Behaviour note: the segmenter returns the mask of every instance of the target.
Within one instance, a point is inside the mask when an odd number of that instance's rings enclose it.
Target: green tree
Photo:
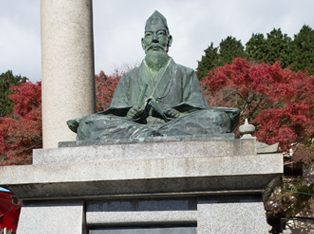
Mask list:
[[[300,31],[299,33],[294,36],[294,40],[292,44],[293,50],[294,66],[291,68],[295,71],[298,71],[306,69],[308,69],[309,74],[314,74],[314,30],[310,27],[306,25],[304,25]]]
[[[197,74],[199,80],[202,80],[208,75],[209,71],[213,69],[217,66],[219,66],[219,60],[218,47],[214,47],[212,42],[210,46],[206,49],[204,50],[205,54],[204,56],[203,54],[201,61],[198,61],[198,66],[196,70],[196,74]]]
[[[259,63],[263,62],[267,63],[271,65],[277,62],[279,62],[282,68],[286,68],[293,63],[292,50],[291,38],[286,35],[288,34],[283,34],[280,28],[275,30],[275,28],[269,33],[267,33],[267,38],[265,38],[263,34],[259,33],[255,34],[253,33],[250,39],[246,44],[246,51],[248,55],[249,60]]]
[[[13,93],[10,89],[10,87],[15,86],[19,85],[18,84],[26,82],[28,79],[25,77],[20,76],[22,75],[16,76],[14,76],[12,71],[8,70],[7,72],[1,74],[0,77],[0,116],[7,116],[11,114],[13,110],[14,101],[10,100],[8,96]]]
[[[221,41],[219,47],[214,47],[213,43],[205,50],[205,54],[199,62],[198,60],[197,75],[202,82],[209,72],[220,66],[227,64],[231,64],[233,59],[237,57],[243,58],[247,57],[250,62],[257,63],[265,62],[271,66],[277,62],[279,62],[282,68],[289,68],[295,71],[300,71],[307,69],[310,75],[314,74],[314,31],[311,27],[304,25],[298,34],[295,35],[293,40],[286,34],[282,32],[280,28],[276,29],[275,28],[265,36],[261,33],[253,33],[246,45],[245,50],[240,40],[236,40],[236,38],[229,36]]]
[[[231,64],[233,59],[237,57],[242,57],[242,58],[246,57],[246,54],[244,50],[244,46],[242,45],[241,41],[231,36],[228,36],[226,39],[222,40],[219,47],[214,47],[213,42],[205,51],[204,49],[205,54],[202,58],[201,61],[198,61],[197,74],[199,80],[203,80],[208,74],[208,73],[216,67],[221,66],[222,66],[227,63],[227,64]]]
[[[269,33],[267,33],[267,37],[266,41],[267,47],[267,55],[263,61],[271,65],[277,62],[279,62],[280,63],[282,68],[286,68],[290,65],[291,65],[293,61],[292,56],[291,39],[287,34],[283,34],[280,28],[278,29],[274,29]]]
[[[227,38],[221,41],[219,48],[220,59],[219,62],[219,66],[223,66],[225,64],[231,64],[234,58],[240,57],[242,58],[247,57],[247,55],[244,50],[244,46],[242,45],[241,40],[236,40],[236,38],[231,36],[228,36]]]
[[[251,37],[247,43],[246,44],[246,52],[250,61],[255,61],[259,63],[265,61],[267,58],[267,53],[268,51],[266,39],[262,33],[253,34],[255,33],[253,33]]]

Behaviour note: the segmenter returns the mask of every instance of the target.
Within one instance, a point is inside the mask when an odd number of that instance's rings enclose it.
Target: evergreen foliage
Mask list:
[[[203,54],[201,61],[198,61],[198,65],[196,73],[199,79],[201,80],[205,77],[206,77],[209,72],[209,71],[218,66],[220,66],[219,61],[218,47],[214,47],[212,42],[211,44],[208,48],[204,50],[205,54],[204,56]]]
[[[202,56],[202,60],[198,62],[197,72],[196,72],[199,79],[202,80],[207,76],[209,71],[213,70],[215,67],[222,66],[225,64],[231,64],[233,59],[237,57],[246,57],[246,54],[244,50],[244,46],[242,45],[241,41],[231,36],[228,36],[226,39],[222,40],[219,47],[214,47],[213,42],[205,51],[204,49],[205,54],[206,55]]]
[[[286,35],[288,34],[283,34],[280,28],[278,29],[274,29],[269,33],[267,33],[267,38],[265,38],[263,34],[259,33],[255,34],[253,33],[251,38],[246,44],[246,52],[248,53],[248,57],[250,61],[254,61],[258,63],[264,62],[272,65],[277,62],[281,63],[282,68],[285,68],[292,64],[293,60],[292,57],[291,38]]]
[[[256,63],[260,63],[264,62],[271,65],[275,64],[276,62],[280,63],[281,68],[289,68],[295,71],[303,71],[304,69],[308,70],[310,75],[314,74],[314,31],[311,27],[304,25],[298,34],[295,35],[293,40],[286,34],[282,32],[280,28],[276,29],[275,28],[270,32],[266,34],[266,38],[262,33],[253,33],[248,42],[246,43],[244,48],[240,40],[236,40],[236,38],[229,36],[221,41],[219,47],[214,47],[213,42],[205,51],[204,49],[205,54],[199,62],[198,60],[197,75],[201,81],[207,76],[209,72],[213,70],[217,67],[232,63],[233,59],[239,57],[243,58],[247,57],[250,62]]]
[[[273,64],[277,62],[279,62],[280,63],[282,68],[285,68],[289,66],[292,62],[293,61],[291,55],[292,55],[292,51],[290,43],[291,39],[287,34],[283,34],[280,28],[275,30],[275,28],[269,33],[267,33],[267,38],[266,42],[267,48],[267,54],[263,62],[265,62],[272,65]]]
[[[258,62],[258,63],[266,60],[268,48],[267,47],[266,39],[265,39],[263,34],[261,33],[253,34],[255,33],[253,33],[250,39],[246,44],[246,51],[251,61],[252,60]]]
[[[1,74],[0,77],[0,116],[7,116],[11,114],[13,110],[13,107],[15,103],[11,100],[9,99],[9,95],[13,93],[10,89],[10,87],[17,86],[18,84],[26,82],[28,79],[25,77],[20,76],[22,75],[16,76],[14,76],[12,71],[8,70],[7,72]]]
[[[314,30],[310,27],[306,25],[304,25],[298,34],[295,34],[293,44],[292,42],[293,52],[292,56],[294,59],[294,66],[291,68],[295,71],[303,70],[304,69],[308,69],[309,74],[314,74]]]
[[[222,66],[226,64],[231,64],[234,58],[239,57],[243,58],[247,56],[244,50],[244,46],[242,44],[240,40],[236,40],[236,38],[231,36],[228,36],[227,38],[221,41],[219,48],[220,59],[219,63],[221,67]]]

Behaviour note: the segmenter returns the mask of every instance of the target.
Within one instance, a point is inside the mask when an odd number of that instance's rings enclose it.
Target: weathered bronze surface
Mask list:
[[[205,134],[216,134],[229,133],[237,126],[239,119],[239,109],[219,107],[209,107],[201,88],[199,82],[193,69],[177,64],[167,54],[172,42],[172,37],[169,32],[166,18],[157,11],[155,11],[146,22],[144,39],[142,37],[142,46],[146,55],[141,65],[126,73],[122,77],[115,92],[110,108],[101,112],[81,118],[67,121],[69,128],[73,131],[77,133],[77,140],[131,139],[135,138],[157,136],[171,136]]]

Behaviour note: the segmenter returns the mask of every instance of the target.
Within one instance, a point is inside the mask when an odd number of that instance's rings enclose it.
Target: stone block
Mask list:
[[[89,146],[107,145],[118,144],[123,144],[146,143],[169,142],[192,141],[205,141],[228,140],[232,140],[236,139],[234,133],[227,133],[223,134],[213,134],[205,135],[207,134],[193,135],[172,136],[162,137],[158,136],[158,137],[135,138],[133,139],[112,139],[93,141],[85,140],[58,142],[58,147],[66,147]]]
[[[252,138],[242,138],[240,139],[241,143],[241,155],[253,155],[257,154],[256,142],[256,138],[254,137],[250,137]]]
[[[165,225],[178,224],[178,223],[182,224],[186,224],[197,223],[197,211],[145,211],[143,212],[87,212],[86,217],[86,221],[88,225],[97,226],[110,226],[141,225],[157,225],[161,224]]]
[[[120,200],[98,201],[87,202],[86,219],[87,225],[96,226],[114,226],[118,225],[122,226],[131,225],[148,225],[169,224],[167,225],[176,224],[196,224],[197,220],[197,215],[196,198],[191,198],[189,199],[160,199],[156,200],[152,199],[146,200]]]
[[[124,227],[120,228],[111,228],[91,230],[91,234],[197,234],[197,228],[195,227],[128,227],[122,228]]]
[[[48,201],[44,202],[34,201],[32,202],[24,202],[21,210],[20,219],[17,232],[19,234],[32,234],[36,233],[45,234],[53,234],[57,233],[68,234],[87,234],[85,226],[85,216],[83,202],[81,201]]]
[[[155,199],[147,200],[121,200],[95,201],[91,201],[87,202],[87,206],[86,211],[89,212],[126,212],[157,211],[187,211],[191,210],[192,211],[197,209],[197,202],[195,198],[188,199],[165,199],[153,200]]]
[[[158,194],[179,194],[184,195],[198,193],[202,193],[206,194],[213,193],[241,193],[245,192],[254,193],[262,193],[271,181],[282,173],[283,167],[282,158],[281,154],[238,156],[224,157],[178,158],[129,160],[70,163],[48,164],[43,164],[23,166],[0,167],[0,171],[1,185],[9,189],[18,197],[22,199],[49,199],[99,197],[126,196],[133,196],[137,197],[143,194],[154,196]]]
[[[218,233],[231,234],[242,234],[246,233],[263,234],[267,234],[268,230],[263,202],[260,196],[255,197],[253,196],[228,196],[222,197],[214,197],[199,198],[197,207],[198,211],[198,234]]]
[[[95,162],[119,160],[152,159],[190,158],[205,157],[218,157],[248,155],[256,155],[256,139],[231,139],[227,133],[226,139],[214,136],[205,136],[182,137],[181,141],[165,141],[161,138],[156,137],[147,142],[141,143],[110,144],[102,145],[68,147],[64,147],[56,149],[35,149],[33,155],[33,164],[49,164],[64,163],[87,162]],[[211,139],[210,141],[206,141],[207,137]]]

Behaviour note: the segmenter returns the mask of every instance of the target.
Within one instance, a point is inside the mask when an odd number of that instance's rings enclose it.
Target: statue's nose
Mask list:
[[[153,36],[153,42],[158,42],[158,40],[157,33],[154,33]]]

